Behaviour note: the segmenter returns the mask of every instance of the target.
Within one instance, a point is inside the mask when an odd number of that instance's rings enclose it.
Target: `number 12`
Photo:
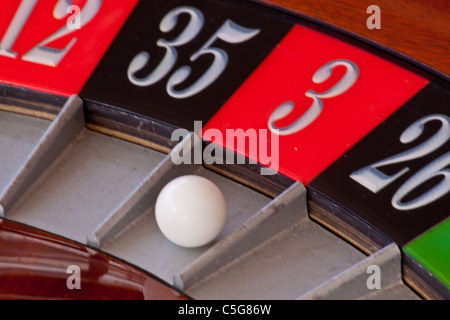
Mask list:
[[[61,49],[50,48],[46,45],[73,32],[76,29],[70,29],[65,26],[43,40],[33,48],[22,56],[23,60],[39,64],[56,67],[76,42],[78,38],[73,38],[65,48]],[[16,41],[38,1],[39,0],[22,0],[20,5],[0,44],[0,56],[10,57],[16,59],[19,54],[12,49]],[[102,0],[88,0],[83,9],[76,15],[83,16],[81,27],[90,22],[98,12],[102,4]],[[60,20],[64,18],[67,14],[66,10],[71,6],[71,0],[58,0],[53,11],[53,15],[55,19]]]

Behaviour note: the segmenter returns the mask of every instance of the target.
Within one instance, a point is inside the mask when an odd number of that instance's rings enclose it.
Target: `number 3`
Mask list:
[[[340,66],[346,67],[346,72],[339,82],[335,84],[332,88],[322,93],[318,93],[313,90],[308,90],[305,94],[305,96],[312,98],[313,102],[309,109],[299,118],[292,123],[282,128],[276,127],[275,122],[287,116],[292,111],[295,106],[294,102],[288,101],[282,104],[276,109],[273,112],[269,118],[268,123],[268,127],[273,133],[281,135],[289,135],[300,131],[312,123],[320,114],[323,108],[323,103],[322,99],[335,97],[347,91],[356,81],[359,75],[359,69],[357,65],[351,61],[347,60],[335,60],[327,63],[317,70],[312,79],[314,83],[321,83],[327,80],[331,75],[335,67]]]

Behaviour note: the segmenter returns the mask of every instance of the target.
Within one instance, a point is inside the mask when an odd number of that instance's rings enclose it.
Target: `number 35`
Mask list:
[[[170,77],[167,83],[166,88],[167,93],[172,97],[180,99],[190,97],[200,92],[210,85],[220,76],[227,66],[228,60],[228,54],[222,49],[216,47],[212,47],[213,42],[219,39],[229,43],[239,43],[244,42],[252,38],[258,34],[260,30],[244,28],[230,20],[226,20],[223,24],[200,49],[191,55],[190,60],[194,63],[201,55],[212,54],[214,59],[208,70],[195,82],[187,88],[177,91],[174,87],[184,82],[189,76],[192,69],[188,66],[183,66],[176,70]],[[174,9],[167,13],[161,21],[160,26],[160,30],[165,33],[172,31],[178,23],[178,17],[182,14],[189,14],[190,18],[189,22],[183,31],[173,40],[159,39],[156,44],[166,49],[165,55],[157,67],[149,74],[142,78],[137,78],[136,73],[144,67],[148,62],[150,58],[150,54],[145,51],[138,53],[133,59],[130,64],[127,72],[128,78],[133,84],[144,87],[152,85],[163,79],[173,68],[177,60],[178,56],[176,48],[192,41],[198,34],[202,28],[204,23],[204,18],[202,13],[198,9],[188,6],[182,6]]]

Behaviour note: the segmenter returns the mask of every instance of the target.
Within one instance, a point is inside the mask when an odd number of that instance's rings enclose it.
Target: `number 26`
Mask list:
[[[400,153],[389,157],[371,164],[350,174],[351,178],[375,194],[389,185],[410,170],[407,166],[395,173],[390,175],[383,173],[379,168],[395,164],[402,163],[423,157],[446,145],[450,139],[450,118],[442,114],[432,114],[419,119],[407,127],[400,136],[400,142],[404,144],[410,143],[418,139],[423,134],[425,126],[428,122],[440,122],[441,126],[437,132],[426,140],[418,145]],[[431,162],[413,175],[404,183],[398,189],[393,196],[391,203],[394,208],[403,211],[417,209],[433,202],[447,194],[450,190],[450,169],[446,168],[450,163],[450,152],[447,152]],[[404,200],[407,196],[410,193],[425,182],[441,175],[443,178],[440,182],[427,191],[413,199],[406,202]]]

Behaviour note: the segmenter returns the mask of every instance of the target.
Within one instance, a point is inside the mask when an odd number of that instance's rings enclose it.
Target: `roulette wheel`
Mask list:
[[[100,0],[15,0],[3,5],[0,22],[0,144],[2,148],[0,172],[0,297],[6,299],[450,299],[450,107],[448,48],[450,7],[444,1],[382,1],[377,5],[348,0],[337,3],[325,1],[167,0],[104,1]],[[226,203],[226,221],[213,240],[194,247],[179,246],[165,237],[154,214],[161,190],[176,178],[192,175],[206,178],[219,189]],[[177,191],[165,203],[167,207],[185,207],[211,197],[210,190],[196,200],[200,187],[187,185],[188,197]],[[189,239],[211,228],[204,217],[195,223],[195,234],[186,235],[193,227],[182,226],[175,233]]]

